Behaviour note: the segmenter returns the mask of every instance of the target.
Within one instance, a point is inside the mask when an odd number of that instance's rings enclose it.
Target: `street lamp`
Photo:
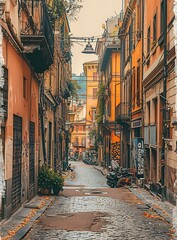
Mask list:
[[[90,42],[90,40],[88,40],[88,43],[85,48],[82,52],[82,53],[87,54],[95,54],[96,53],[93,48]]]

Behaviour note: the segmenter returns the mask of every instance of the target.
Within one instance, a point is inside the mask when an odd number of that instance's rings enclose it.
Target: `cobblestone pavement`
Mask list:
[[[142,240],[165,240],[172,239],[171,234],[171,225],[165,221],[155,212],[150,208],[145,205],[139,200],[127,189],[110,189],[116,195],[116,197],[110,194],[110,190],[105,184],[105,177],[91,166],[76,163],[75,166],[76,173],[75,180],[67,182],[67,186],[62,195],[58,196],[52,204],[45,212],[41,218],[33,225],[33,228],[25,238],[25,239],[68,240],[89,240],[93,239],[100,240],[133,240],[137,239]],[[120,196],[124,193],[125,200]]]
[[[75,177],[74,181],[67,181],[66,185],[77,185],[87,187],[92,187],[94,188],[99,187],[107,187],[106,180],[105,176],[104,176],[101,174],[99,174],[98,170],[96,170],[93,166],[87,165],[81,162],[71,162],[72,165],[74,165]]]

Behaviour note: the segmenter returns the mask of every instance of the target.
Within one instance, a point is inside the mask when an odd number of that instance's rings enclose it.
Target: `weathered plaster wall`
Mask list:
[[[175,16],[174,23],[174,27],[175,43],[175,51],[177,54],[177,0],[174,0],[174,12]],[[175,230],[177,230],[177,206],[176,206],[173,211],[173,226]],[[175,115],[177,120],[177,96],[176,94],[175,105]],[[177,191],[177,173],[176,176],[176,180],[174,185],[176,193]],[[175,66],[175,71],[177,77],[177,59],[176,57]],[[176,92],[177,90],[177,78],[176,76],[175,80]],[[177,131],[176,133],[175,131],[173,136],[177,139]],[[177,231],[175,233],[176,238],[177,236]]]
[[[2,139],[0,139],[0,208],[1,210],[2,198],[4,195],[5,191],[5,187],[4,170],[4,163],[3,150]],[[3,68],[2,67],[4,64],[4,60],[2,52],[2,40],[3,38],[2,27],[0,27],[0,87],[2,88],[4,84],[3,72]],[[0,135],[1,133],[1,125],[4,117],[3,116],[2,107],[3,103],[3,99],[2,92],[0,94]]]

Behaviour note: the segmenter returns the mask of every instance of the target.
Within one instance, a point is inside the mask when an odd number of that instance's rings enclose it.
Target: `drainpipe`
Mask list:
[[[143,64],[144,60],[144,0],[142,1],[142,5],[141,8],[142,6],[141,12],[142,10],[142,25],[141,30],[142,34],[141,38],[142,36],[142,79],[141,83],[142,81],[142,85],[141,87],[142,93],[141,97],[142,101],[141,109],[142,115],[142,131],[141,135],[143,138],[144,140],[144,132],[143,134],[144,126],[144,107],[146,107],[142,105],[144,105],[144,97],[143,99],[144,95],[143,82],[144,74],[143,76],[144,70],[144,62]],[[144,179],[145,178],[145,174],[142,175],[144,175]],[[143,169],[145,170],[144,167],[143,165]],[[144,150],[145,152],[145,147]],[[145,171],[143,172],[145,173]]]
[[[163,33],[164,37],[164,60],[163,77],[163,122],[165,122],[166,118],[166,91],[167,73],[167,0],[164,0],[164,29]],[[165,196],[165,190],[164,186],[165,182],[165,144],[166,132],[166,128],[164,124],[163,125],[162,142],[162,153],[161,164],[163,164],[161,168],[161,182],[163,186],[162,197],[163,199]]]
[[[41,98],[40,106],[41,110],[40,108],[40,115],[41,125],[41,129],[42,145],[42,149],[44,161],[44,164],[47,164],[46,150],[45,141],[45,134],[44,121],[44,117],[45,113],[43,109],[42,108],[42,101],[45,101],[42,99],[44,96],[44,90],[43,92],[44,85],[42,84],[44,84],[42,81],[41,87],[42,88],[40,92],[40,100]],[[41,80],[43,81],[45,80]]]

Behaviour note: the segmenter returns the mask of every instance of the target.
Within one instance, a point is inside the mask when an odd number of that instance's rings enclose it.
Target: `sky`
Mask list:
[[[93,37],[101,36],[103,32],[102,24],[104,24],[107,19],[112,17],[120,13],[122,4],[122,0],[84,0],[83,4],[83,7],[80,12],[78,16],[78,20],[74,22],[70,22],[70,27],[72,36],[70,37],[90,37],[95,36]],[[72,58],[72,72],[79,76],[83,71],[83,63],[88,61],[97,60],[97,55],[91,54],[92,55],[80,53],[84,50],[84,49],[87,43],[84,42],[80,43],[73,43],[72,52],[73,57]],[[95,43],[94,42],[90,44],[92,44],[93,48],[95,47]]]

